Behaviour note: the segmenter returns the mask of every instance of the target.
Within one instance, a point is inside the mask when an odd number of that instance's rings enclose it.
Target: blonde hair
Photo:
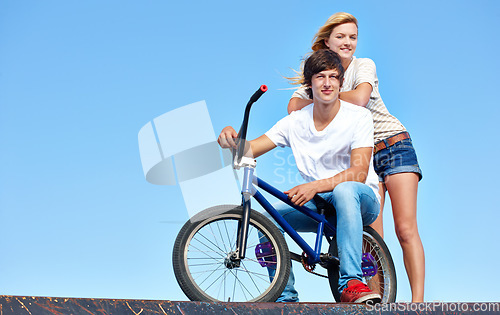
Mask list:
[[[313,38],[312,45],[312,51],[306,54],[304,58],[305,59],[309,56],[315,51],[322,49],[329,49],[325,42],[329,39],[333,29],[338,26],[343,24],[350,23],[354,23],[358,28],[358,23],[356,18],[352,15],[348,13],[344,12],[338,12],[329,17],[322,27],[320,27],[318,31]],[[292,85],[299,85],[304,84],[304,80],[302,72],[303,68],[303,61],[301,67],[301,72],[294,70],[298,76],[294,77],[289,77],[285,78],[288,79]]]
[[[332,31],[334,28],[342,24],[350,23],[354,23],[358,28],[358,23],[356,18],[352,15],[348,13],[342,12],[338,12],[329,17],[325,23],[318,31],[313,38],[312,51],[316,51],[320,49],[329,49],[324,42],[329,39]]]

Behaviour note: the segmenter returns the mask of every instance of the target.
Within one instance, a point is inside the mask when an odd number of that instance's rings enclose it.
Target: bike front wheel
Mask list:
[[[274,302],[281,294],[288,280],[290,271],[290,254],[285,240],[282,234],[270,220],[258,212],[251,210],[246,251],[246,257],[240,260],[235,258],[238,230],[242,215],[242,206],[218,206],[206,210],[200,213],[185,224],[179,233],[175,242],[172,257],[175,276],[182,290],[190,300],[199,301],[250,302]]]
[[[366,225],[363,232],[363,244],[362,251],[364,255],[369,254],[370,259],[373,258],[371,266],[374,270],[368,275],[363,276],[369,288],[373,291],[380,294],[382,298],[382,303],[390,303],[395,302],[397,287],[397,283],[395,269],[392,257],[385,243],[378,233],[372,228]],[[340,303],[340,293],[338,289],[339,273],[338,266],[333,266],[328,269],[328,278],[332,292],[336,301]],[[336,239],[335,236],[330,244],[329,253],[338,258],[338,252]]]

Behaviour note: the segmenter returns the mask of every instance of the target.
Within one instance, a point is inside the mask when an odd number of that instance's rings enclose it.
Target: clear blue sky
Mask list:
[[[426,301],[497,301],[500,294],[498,268],[499,254],[497,240],[500,208],[494,197],[498,195],[498,120],[500,116],[498,97],[500,6],[497,1],[321,1],[256,1],[241,3],[230,1],[34,1],[4,0],[0,2],[0,222],[0,294],[13,295],[186,300],[174,278],[171,263],[171,250],[176,234],[188,217],[179,186],[159,186],[148,183],[143,174],[137,140],[139,129],[160,114],[205,99],[216,133],[229,123],[238,127],[247,98],[263,83],[271,88],[252,111],[249,138],[262,134],[284,115],[291,92],[282,76],[292,74],[291,68],[298,69],[302,56],[309,51],[312,36],[330,15],[341,10],[354,14],[360,22],[357,57],[371,57],[377,65],[381,94],[388,108],[411,132],[424,175],[419,188],[418,222],[426,253]],[[386,205],[386,239],[397,266],[399,302],[411,299],[399,245],[394,235],[390,205]],[[296,268],[301,301],[332,301],[327,281],[307,275]],[[259,175],[285,190],[293,183],[280,184],[272,154],[259,160]],[[192,125],[187,120],[180,125],[179,136]]]

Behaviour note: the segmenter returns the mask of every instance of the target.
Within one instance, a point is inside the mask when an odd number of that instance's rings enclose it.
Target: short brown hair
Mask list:
[[[306,91],[308,95],[311,99],[313,98],[311,86],[312,76],[322,71],[329,70],[337,70],[338,72],[340,84],[342,86],[343,79],[344,75],[344,69],[341,62],[339,55],[335,52],[329,49],[321,49],[312,53],[305,61],[303,72],[303,80],[301,83],[307,87]]]

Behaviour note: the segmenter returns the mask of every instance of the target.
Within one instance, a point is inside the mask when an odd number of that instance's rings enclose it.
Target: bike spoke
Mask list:
[[[225,253],[226,253],[220,246],[216,244],[206,236],[204,234],[200,233],[199,233],[200,235],[199,236],[203,238],[218,249],[220,252]],[[211,248],[209,246],[197,238],[193,240],[195,240],[206,246],[207,248]]]
[[[211,271],[209,275],[205,277],[205,279],[198,284],[200,286],[206,281],[216,272],[221,270],[225,270],[225,267],[222,265],[215,269]],[[210,271],[208,270],[204,272],[198,272],[200,273],[199,277],[200,276],[204,273],[206,273]],[[216,280],[221,277],[219,276]],[[195,278],[194,280],[198,283]],[[193,274],[192,271],[191,274]]]
[[[220,238],[222,241],[222,243],[224,247],[224,251],[227,252],[228,252],[228,248],[226,247],[227,245],[225,241],[224,243],[224,237],[223,239],[222,233],[220,227],[220,225],[217,221],[217,224],[216,224]],[[226,227],[226,231],[227,233],[227,229]]]
[[[235,279],[233,290],[233,302],[234,300],[234,294],[236,291],[236,283],[240,284],[238,285],[244,290],[241,290],[241,292],[244,296],[246,300],[250,300],[247,298],[247,294],[246,296],[245,291],[253,298],[254,296],[240,280],[237,274],[238,274],[238,270],[235,271],[236,274],[234,275]],[[233,273],[233,270],[230,270],[231,273]]]
[[[247,273],[254,284],[257,287],[253,278],[252,279],[252,274],[260,279],[264,280],[268,280],[269,279],[269,275],[267,274],[260,273],[248,270],[244,265],[244,263],[242,263],[243,267],[241,270]]]
[[[226,235],[228,242],[230,246],[230,250],[233,251],[235,250],[235,247],[232,246],[236,246],[235,242],[232,241],[235,239],[231,239],[228,232],[229,230],[227,226],[227,222],[225,221],[223,221],[224,227],[225,232],[226,230]],[[237,230],[237,229],[232,228],[235,232],[236,234]],[[233,235],[234,237],[234,234]]]
[[[207,291],[211,288],[213,284],[217,282],[221,277],[223,277],[226,272],[226,270],[229,270],[227,269],[222,269],[225,271],[219,276],[207,287],[206,288],[205,290]],[[214,270],[214,273],[216,271],[218,270]],[[213,273],[213,272],[211,273],[212,275]],[[205,278],[204,282],[206,280]],[[201,282],[200,285],[202,284]]]
[[[206,257],[210,258],[212,259],[216,259],[217,260],[225,257],[225,253],[220,253],[219,251],[207,250],[203,250],[191,244],[189,249],[188,250],[188,254],[194,254],[196,253],[203,254],[205,257],[199,257],[196,259],[208,259],[206,258]],[[218,257],[214,257],[208,254],[214,254],[218,255]],[[192,260],[194,258],[193,256]],[[201,244],[204,245],[206,244]],[[192,247],[193,249],[190,248]]]

